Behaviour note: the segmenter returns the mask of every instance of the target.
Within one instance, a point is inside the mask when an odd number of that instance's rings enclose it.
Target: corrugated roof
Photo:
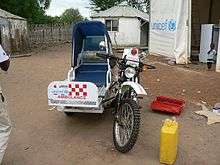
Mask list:
[[[104,11],[102,11],[91,16],[91,18],[100,18],[105,17],[103,18],[110,17],[127,17],[131,18],[135,17],[140,18],[144,20],[149,21],[149,16],[148,14],[143,12],[139,10],[129,6],[119,5],[120,6],[115,6]]]
[[[13,19],[26,20],[26,19],[13,14],[1,9],[0,10],[0,17],[4,18]]]

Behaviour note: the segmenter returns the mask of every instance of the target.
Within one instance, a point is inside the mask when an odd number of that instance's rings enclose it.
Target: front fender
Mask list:
[[[122,85],[122,92],[124,88],[125,90],[126,87],[130,87],[134,89],[135,92],[139,95],[147,95],[146,91],[145,90],[140,84],[133,82],[127,81],[129,82],[124,82]]]

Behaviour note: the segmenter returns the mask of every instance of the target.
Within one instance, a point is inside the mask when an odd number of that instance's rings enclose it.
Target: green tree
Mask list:
[[[77,9],[69,8],[71,9],[66,9],[62,15],[60,17],[61,22],[66,23],[70,23],[80,21],[84,20],[83,19],[83,17],[80,13],[78,9]]]
[[[127,4],[128,5],[138,9],[145,12],[149,12],[150,2],[150,0],[90,0],[91,8],[92,10],[97,11],[102,11],[117,5],[123,2],[126,2]]]
[[[102,11],[117,5],[125,0],[90,0],[90,2],[92,10],[97,11]]]
[[[127,0],[128,5],[129,5],[133,7],[138,9],[139,10],[149,13],[150,7],[150,0]]]
[[[40,5],[43,9],[48,9],[50,5],[51,1],[52,0],[38,0],[38,1]]]
[[[1,0],[0,7],[1,9],[5,10],[14,14],[22,17],[27,18],[28,21],[34,23],[46,23],[46,21],[50,21],[51,19],[51,18],[45,15],[45,13],[44,8],[45,10],[48,6],[49,8],[50,0],[41,0],[41,2],[37,0]]]
[[[41,24],[54,23],[70,23],[83,20],[83,18],[78,9],[73,9],[71,8],[66,10],[60,17],[56,16],[56,17],[47,16],[45,13],[45,9],[49,8],[49,6],[51,2],[51,0],[0,0],[1,1],[0,6],[0,8],[9,12],[27,19],[29,23]]]

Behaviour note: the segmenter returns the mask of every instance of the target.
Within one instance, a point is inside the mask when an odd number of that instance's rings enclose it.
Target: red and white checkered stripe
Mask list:
[[[71,96],[76,97],[74,96],[83,97],[87,97],[88,94],[86,88],[87,90],[87,84],[69,84],[69,88],[70,92],[69,90],[69,96]]]

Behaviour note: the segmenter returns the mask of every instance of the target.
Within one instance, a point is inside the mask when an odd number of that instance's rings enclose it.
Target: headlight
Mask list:
[[[135,76],[136,72],[134,68],[129,67],[127,68],[126,68],[125,72],[125,76],[130,79],[131,78]]]

